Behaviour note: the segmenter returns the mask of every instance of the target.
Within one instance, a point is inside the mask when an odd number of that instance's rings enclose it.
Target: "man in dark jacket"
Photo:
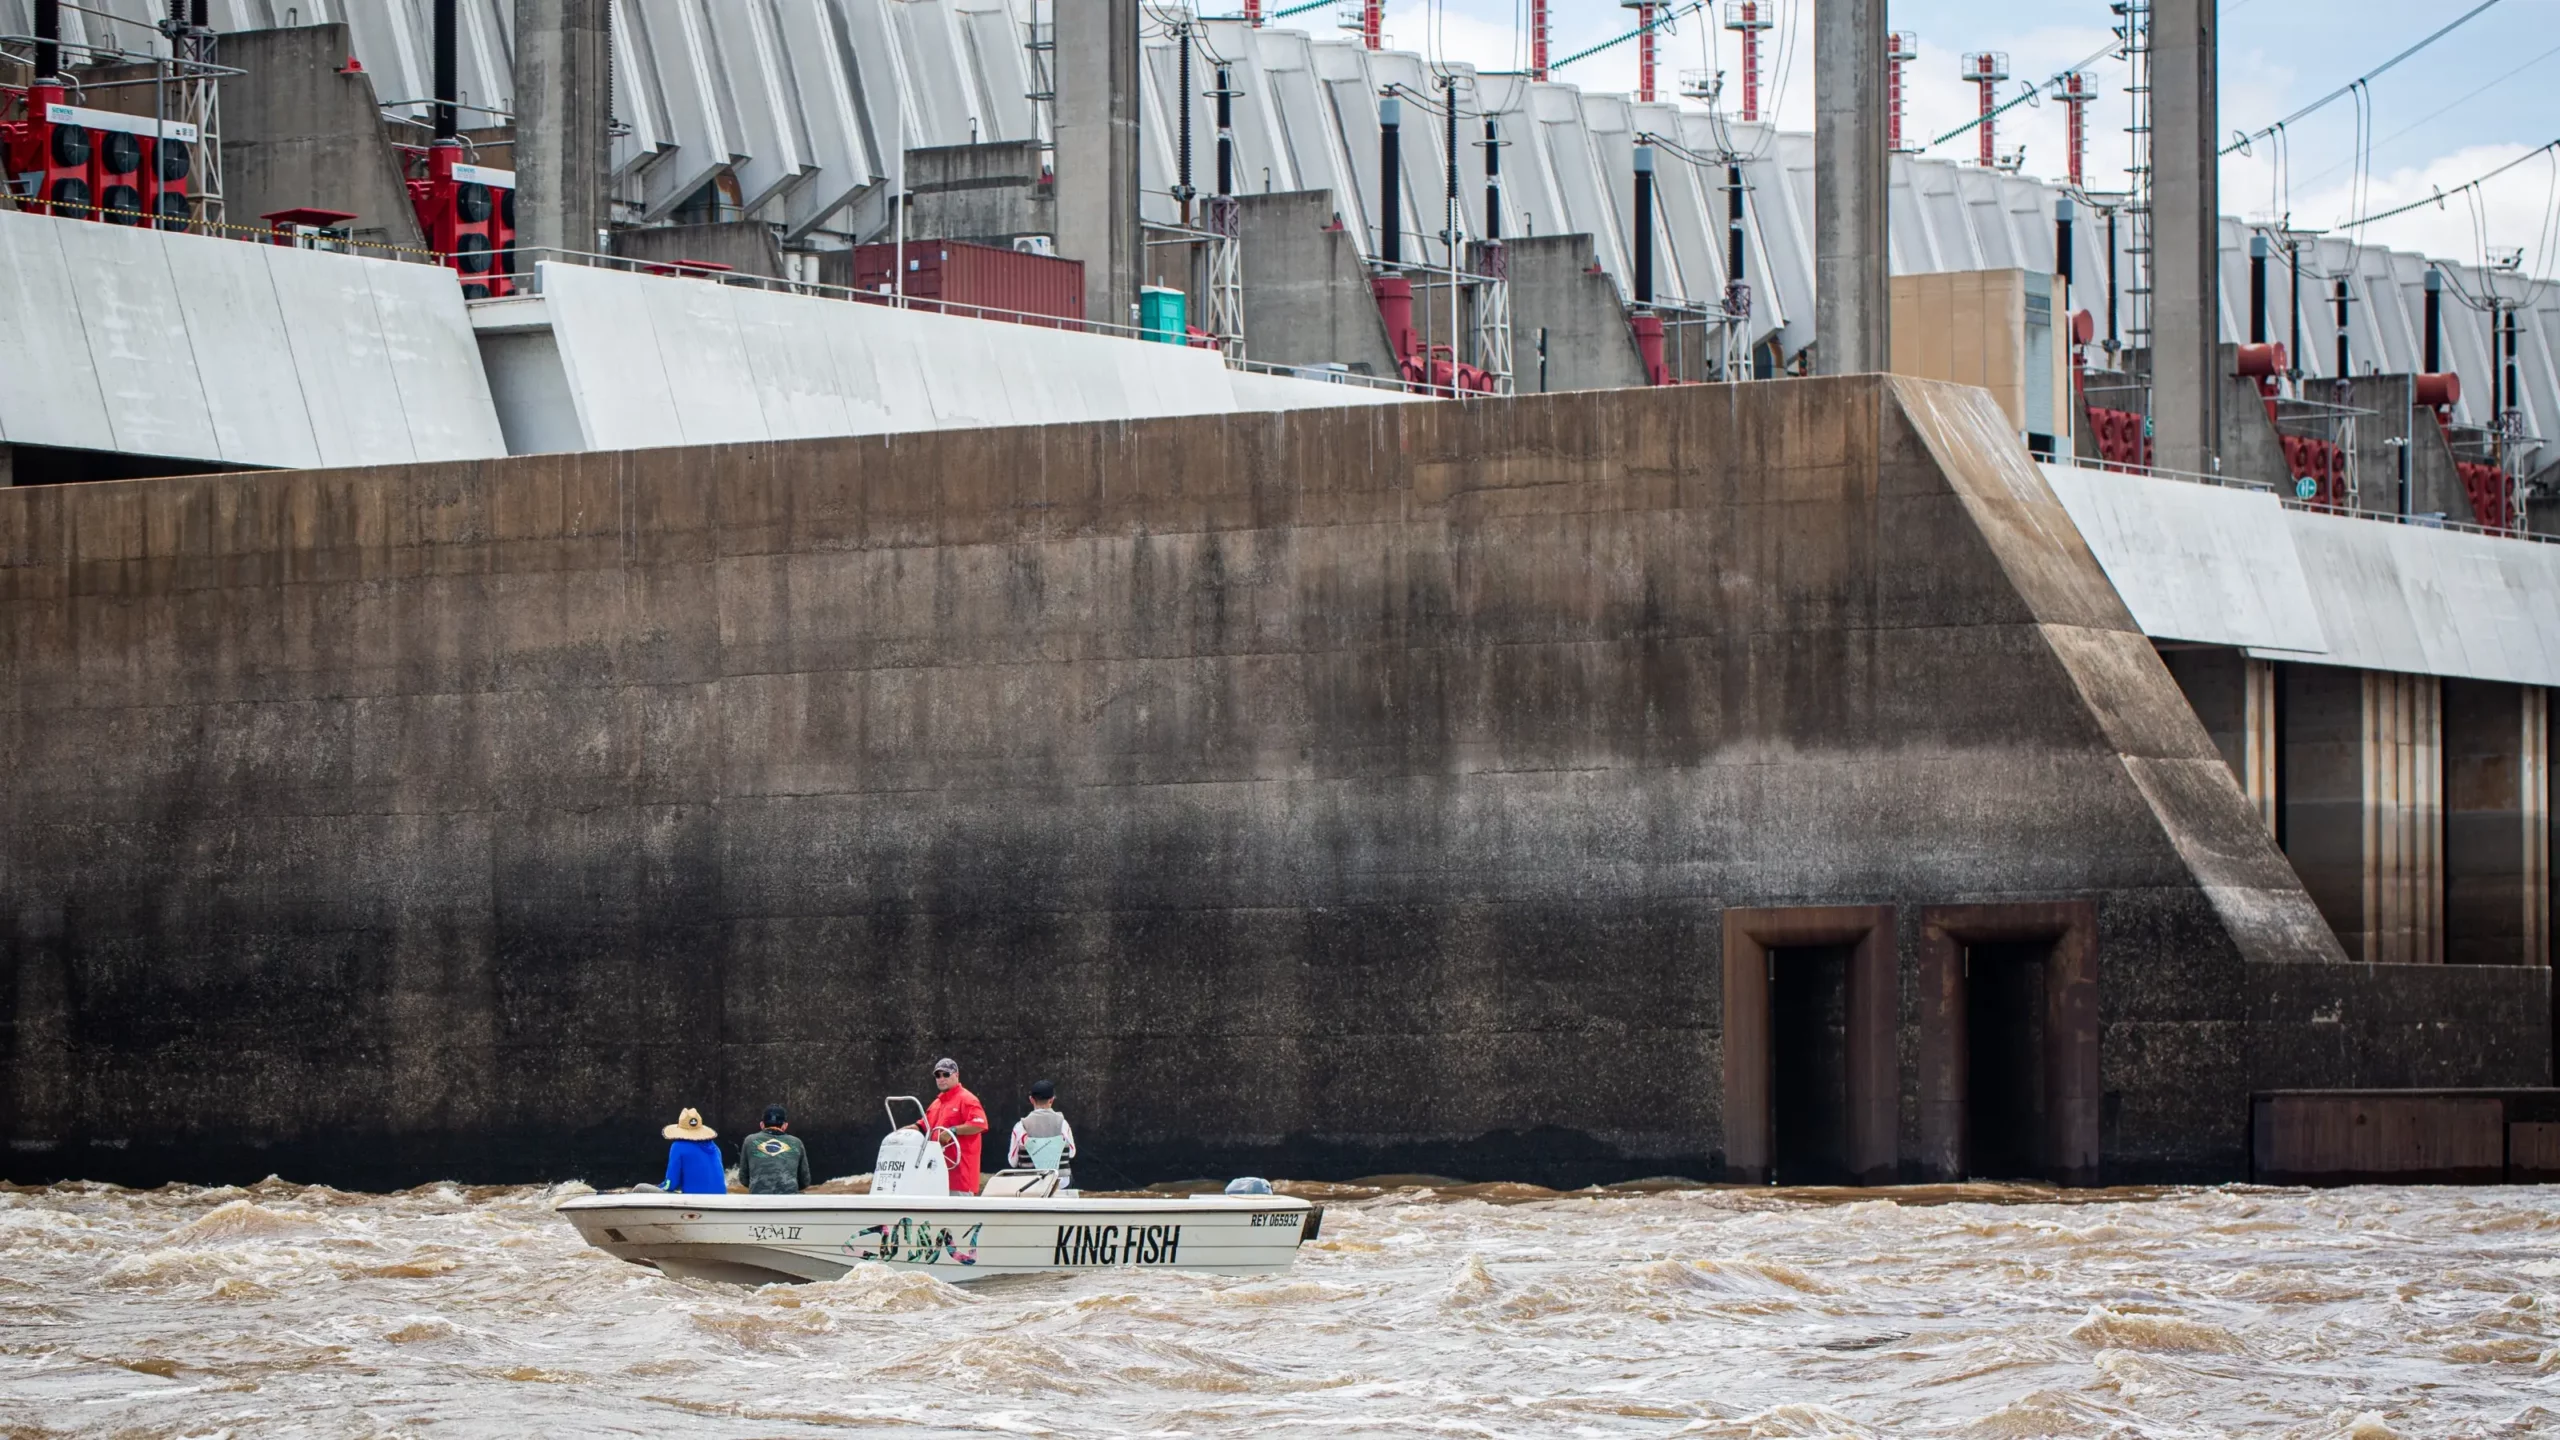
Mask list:
[[[811,1183],[811,1170],[804,1142],[788,1134],[788,1118],[784,1107],[776,1103],[765,1110],[761,1131],[742,1142],[738,1171],[752,1194],[795,1194]]]

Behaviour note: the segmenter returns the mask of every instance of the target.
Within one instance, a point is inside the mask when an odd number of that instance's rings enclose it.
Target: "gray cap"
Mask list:
[[[957,1074],[959,1069],[956,1060],[947,1057],[935,1061],[934,1069],[936,1073],[947,1072]]]

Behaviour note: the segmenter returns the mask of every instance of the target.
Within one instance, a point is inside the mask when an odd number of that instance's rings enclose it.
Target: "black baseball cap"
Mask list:
[[[788,1123],[786,1108],[779,1104],[768,1105],[764,1112],[763,1121],[764,1126],[776,1126]]]
[[[1056,1088],[1053,1082],[1043,1079],[1033,1083],[1029,1091],[1030,1097],[1035,1100],[1051,1100],[1055,1096]]]

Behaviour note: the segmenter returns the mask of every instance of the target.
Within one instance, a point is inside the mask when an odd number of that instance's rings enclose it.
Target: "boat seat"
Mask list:
[[[986,1197],[1043,1198],[1054,1196],[1058,1189],[1060,1175],[1054,1170],[1009,1170],[999,1172],[985,1181],[980,1194]]]

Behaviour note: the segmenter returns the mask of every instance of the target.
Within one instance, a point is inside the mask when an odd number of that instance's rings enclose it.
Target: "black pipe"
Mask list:
[[[2108,264],[2106,309],[2107,313],[2107,331],[2105,349],[2111,361],[2121,348],[2119,326],[2118,299],[2119,236],[2118,227],[2118,212],[2111,207],[2107,212],[2107,248]]]
[[[1741,283],[1745,276],[1744,192],[1741,169],[1738,164],[1728,165],[1728,280],[1732,285]]]
[[[1216,192],[1221,197],[1232,195],[1233,163],[1232,100],[1231,71],[1223,64],[1217,71],[1216,119],[1218,138]]]
[[[1177,141],[1177,176],[1173,195],[1182,208],[1183,224],[1188,225],[1191,219],[1191,202],[1196,193],[1192,183],[1193,139],[1192,51],[1190,34],[1187,25],[1178,36],[1177,104],[1178,108]]]
[[[2074,271],[2073,242],[2075,214],[2074,203],[2070,197],[2064,196],[2056,200],[2055,210],[2057,263],[2054,271],[2063,284],[2063,297],[2066,308],[2069,302]]]
[[[2424,305],[2423,372],[2431,374],[2442,373],[2441,358],[2441,298],[2442,274],[2439,268],[2430,267],[2425,274]]]
[[[1650,305],[1653,299],[1653,254],[1652,250],[1654,157],[1651,145],[1637,145],[1634,152],[1634,278],[1635,300],[1638,305]]]
[[[33,77],[41,82],[60,73],[59,37],[60,33],[59,0],[35,0],[33,22],[35,40]]]
[[[2519,331],[2519,317],[2516,309],[2509,308],[2504,311],[2504,367],[2503,371],[2505,396],[2498,413],[2502,425],[2506,414],[2521,409],[2520,376],[2517,358]]]
[[[1400,124],[1400,100],[1390,96],[1381,100],[1379,111],[1381,127],[1381,201],[1379,257],[1383,263],[1393,265],[1400,262],[1399,132]]]
[[[1443,90],[1447,106],[1445,118],[1445,173],[1444,220],[1447,230],[1444,240],[1448,248],[1452,266],[1456,266],[1462,225],[1459,206],[1458,135],[1458,107],[1455,85],[1451,84]]]
[[[1484,232],[1488,241],[1500,240],[1501,235],[1499,168],[1499,145],[1497,120],[1489,115],[1485,118],[1486,180],[1486,212]]]
[[[2252,235],[2250,243],[2250,344],[2262,345],[2266,342],[2267,300],[2266,288],[2267,278],[2268,245],[2263,235]]]
[[[2288,357],[2288,378],[2298,379],[2303,372],[2302,349],[2300,243],[2288,237],[2288,269],[2291,312]]]
[[[454,142],[458,134],[458,115],[455,100],[458,93],[458,43],[455,0],[433,0],[433,134],[436,142]]]
[[[2342,276],[2336,282],[2335,299],[2337,328],[2336,345],[2336,378],[2342,382],[2350,377],[2349,334],[2349,315],[2350,293],[2348,280]]]

